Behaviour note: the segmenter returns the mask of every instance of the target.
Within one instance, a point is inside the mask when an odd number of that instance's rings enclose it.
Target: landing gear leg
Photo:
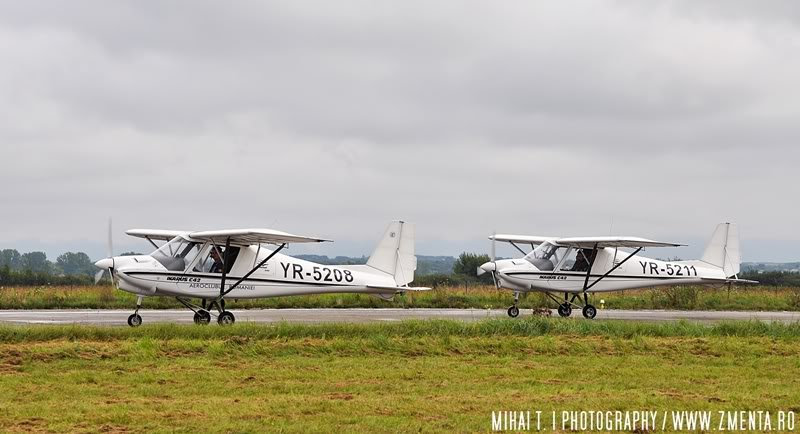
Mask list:
[[[514,292],[514,304],[508,309],[507,313],[510,317],[514,318],[518,317],[519,313],[519,310],[517,306],[518,301],[520,293],[518,292]]]
[[[560,316],[563,317],[568,317],[571,315],[572,311],[572,307],[570,302],[568,298],[569,296],[566,292],[564,295],[564,303],[560,304],[557,309]]]
[[[594,319],[596,315],[597,311],[595,307],[593,305],[589,304],[588,295],[585,291],[584,294],[584,306],[582,312],[584,317],[588,319]]]
[[[142,323],[142,319],[138,312],[141,306],[143,300],[143,296],[138,296],[136,306],[135,312],[129,316],[127,322],[129,326],[134,327],[139,327]]]

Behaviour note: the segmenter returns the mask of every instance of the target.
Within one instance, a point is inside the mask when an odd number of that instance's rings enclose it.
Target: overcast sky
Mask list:
[[[569,236],[621,234],[693,244],[682,256],[698,255],[718,221],[739,223],[745,261],[800,261],[798,186],[800,149],[800,3],[794,1],[658,2],[618,1],[391,2],[121,1],[27,1],[0,2],[0,223],[0,248],[43,249],[50,258],[66,250],[84,250],[94,258],[103,257],[107,219],[113,216],[116,250],[148,248],[123,234],[128,228],[206,229],[261,226],[337,240],[317,250],[322,254],[368,255],[389,220],[403,219],[417,223],[417,253],[455,255],[464,250],[487,251],[490,232]]]

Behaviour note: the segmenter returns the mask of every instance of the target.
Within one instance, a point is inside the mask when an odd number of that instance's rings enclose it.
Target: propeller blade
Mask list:
[[[113,246],[112,225],[112,221],[111,217],[109,217],[108,226],[108,236],[107,243],[108,253],[107,257],[113,257]]]
[[[94,284],[97,285],[98,283],[102,278],[102,277],[106,270],[99,270],[94,276]]]
[[[490,261],[494,262],[496,258],[496,231],[493,232],[491,248]]]
[[[494,284],[497,290],[498,288],[499,290],[499,286],[498,281],[496,277],[496,272],[494,271],[491,273]]]

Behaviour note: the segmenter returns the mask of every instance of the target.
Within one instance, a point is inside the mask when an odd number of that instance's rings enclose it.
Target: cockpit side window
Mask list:
[[[557,246],[548,242],[547,242],[541,244],[526,256],[524,258],[541,271],[551,271],[555,269],[556,265],[560,262],[566,248],[561,246]]]
[[[220,246],[209,245],[203,256],[203,259],[200,261],[193,267],[193,271],[197,272],[212,273],[222,273],[224,267],[226,273],[230,273],[241,248],[237,247],[231,246],[228,256],[228,263],[224,265],[225,251],[224,247]]]
[[[591,256],[593,250],[591,249],[571,248],[566,257],[559,267],[560,271],[586,272],[588,270]]]
[[[178,271],[183,272],[190,263],[194,261],[200,250],[200,244],[186,239],[179,235],[163,245],[150,255],[170,271]]]

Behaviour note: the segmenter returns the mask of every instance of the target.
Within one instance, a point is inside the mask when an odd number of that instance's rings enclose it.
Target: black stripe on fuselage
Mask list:
[[[285,284],[307,285],[320,286],[331,286],[354,287],[367,286],[366,284],[362,285],[345,284],[334,282],[324,282],[312,281],[286,280],[259,278],[248,277],[241,283],[252,282],[261,282]],[[180,273],[133,271],[135,272],[124,273],[133,277],[137,275],[173,276],[178,277],[213,279],[221,281],[221,274],[188,274]],[[231,284],[240,279],[241,277],[227,275],[226,280],[231,279]],[[163,283],[196,283],[198,282],[180,281],[167,281]],[[227,282],[225,286],[229,286]]]
[[[628,275],[615,275],[611,274],[603,278],[603,280],[611,278],[636,279],[646,279],[669,280],[682,280],[695,278],[699,279],[699,276],[663,276],[641,275],[636,276]],[[524,276],[528,275],[535,276],[561,276],[585,278],[587,273],[569,273],[565,272],[557,273],[535,272],[515,272],[505,273],[499,272],[508,276],[515,276],[520,275]],[[589,278],[596,278],[603,277],[603,274],[590,274]]]

